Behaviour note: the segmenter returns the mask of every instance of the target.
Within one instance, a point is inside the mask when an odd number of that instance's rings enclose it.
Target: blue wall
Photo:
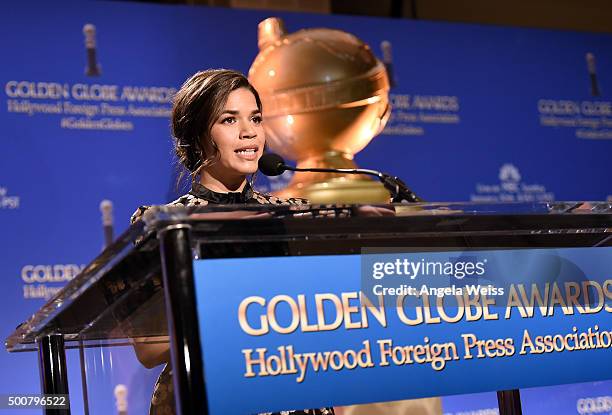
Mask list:
[[[172,149],[168,125],[168,94],[193,72],[210,67],[230,67],[246,72],[257,53],[256,25],[271,12],[105,2],[22,1],[0,5],[1,100],[0,107],[0,243],[1,311],[0,336],[4,338],[34,311],[102,249],[102,235],[99,204],[105,198],[114,202],[117,232],[124,230],[135,207],[144,203],[164,203],[175,197]],[[314,27],[328,27],[348,31],[365,40],[380,57],[379,43],[387,39],[393,46],[396,85],[391,92],[395,110],[386,130],[356,157],[359,165],[401,175],[417,193],[427,200],[604,200],[611,197],[612,111],[609,100],[612,89],[612,35],[337,16],[278,13],[290,31]],[[533,402],[547,401],[550,407],[526,403],[526,413],[576,413],[577,397],[612,395],[610,382],[582,388],[560,387],[525,393],[527,401],[542,392],[556,399],[533,398]],[[0,392],[37,392],[39,388],[35,355],[1,353]],[[86,54],[82,27],[89,22],[97,29],[97,54],[102,76],[85,76]],[[117,99],[84,99],[94,84],[116,86]],[[601,96],[592,96],[585,54],[594,53]],[[129,105],[150,115],[111,115],[111,105],[129,110]],[[466,398],[447,399],[448,412],[461,412]],[[434,100],[453,103],[441,109],[427,109],[421,103]],[[131,96],[134,87],[147,88],[149,95]],[[69,387],[80,392],[79,377]],[[264,190],[271,186],[264,178],[258,180]],[[479,398],[464,405],[473,408]],[[144,389],[133,397],[148,395]],[[69,362],[79,357],[71,352]],[[156,373],[147,374],[152,383]]]

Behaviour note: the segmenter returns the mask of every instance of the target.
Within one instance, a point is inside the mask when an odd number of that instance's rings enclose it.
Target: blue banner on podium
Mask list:
[[[368,255],[345,255],[195,260],[194,265],[199,321],[210,410],[211,414],[252,413],[470,393],[609,379],[612,367],[610,358],[612,310],[612,248],[535,249],[456,252],[434,252],[375,254],[375,261]],[[396,305],[391,306],[381,299],[373,301],[361,292],[368,287],[362,283],[369,263],[370,275],[380,275],[373,270],[386,268],[372,265],[381,259],[392,264],[410,259],[424,271],[429,264],[445,263],[444,256],[455,258],[453,273],[458,269],[457,258],[463,258],[462,262],[483,263],[484,277],[489,269],[500,280],[517,282],[504,285],[503,293],[468,293],[464,282],[462,292],[452,290],[446,294],[407,294],[398,296]],[[421,273],[414,279],[427,287],[427,281],[441,276]]]

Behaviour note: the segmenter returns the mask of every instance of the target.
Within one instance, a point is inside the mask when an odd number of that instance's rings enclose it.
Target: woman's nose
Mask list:
[[[249,138],[254,138],[258,135],[257,134],[250,122],[242,122],[241,125],[240,138],[248,139]]]

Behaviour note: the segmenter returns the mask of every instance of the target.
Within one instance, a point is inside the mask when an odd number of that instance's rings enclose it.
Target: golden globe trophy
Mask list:
[[[249,71],[249,79],[258,91],[262,99],[267,143],[272,150],[284,157],[297,161],[297,167],[356,168],[353,157],[367,145],[384,127],[390,115],[390,107],[388,98],[389,82],[384,64],[375,57],[368,45],[351,34],[342,31],[322,28],[301,30],[287,35],[282,19],[271,17],[259,23],[258,40],[259,52]],[[369,203],[389,201],[389,193],[382,184],[362,175],[345,175],[330,173],[298,173],[293,176],[287,188],[276,193],[283,197],[301,196],[317,203]]]

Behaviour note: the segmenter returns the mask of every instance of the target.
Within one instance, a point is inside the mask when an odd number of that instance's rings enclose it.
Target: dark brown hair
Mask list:
[[[212,127],[224,108],[229,94],[236,89],[245,88],[253,93],[259,110],[262,111],[261,101],[257,92],[244,75],[238,71],[223,69],[211,69],[198,72],[189,78],[181,87],[174,97],[172,115],[172,134],[174,138],[174,148],[179,161],[191,174],[194,179],[201,169],[217,161],[219,157],[219,152],[210,135]],[[211,155],[206,152],[205,142],[208,142],[213,150]]]

